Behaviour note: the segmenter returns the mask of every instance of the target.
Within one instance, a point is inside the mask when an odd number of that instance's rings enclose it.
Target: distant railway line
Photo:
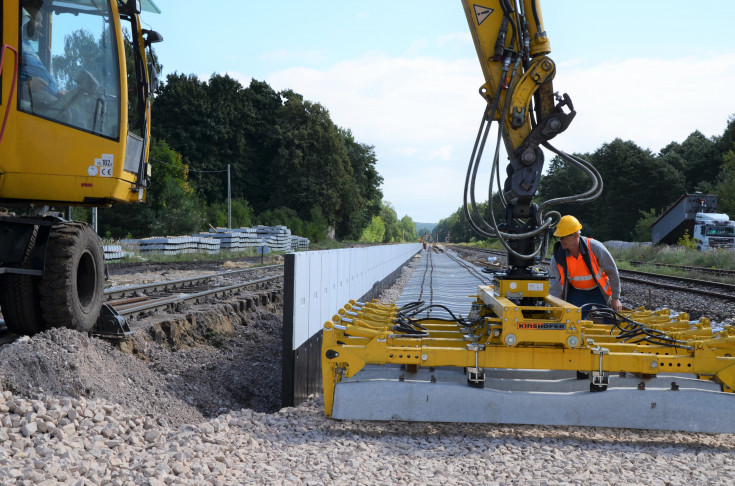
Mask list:
[[[690,293],[728,301],[735,302],[735,285],[721,282],[715,282],[699,278],[666,275],[649,272],[619,269],[620,278],[624,282],[636,283],[653,287]],[[703,273],[716,274],[720,276],[732,276],[735,280],[735,271],[711,269],[701,267],[681,266],[665,264],[650,264],[643,262],[629,262],[635,266],[652,265],[694,273]],[[460,254],[468,255],[472,252],[494,256],[496,266],[500,269],[505,262],[506,255],[504,251],[475,248],[471,249],[460,246],[451,246],[452,249]],[[489,262],[485,262],[480,259],[469,256],[470,260],[479,265],[491,268],[495,266]],[[548,267],[548,258],[539,266]]]

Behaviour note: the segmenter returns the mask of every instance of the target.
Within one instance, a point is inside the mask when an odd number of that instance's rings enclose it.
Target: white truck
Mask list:
[[[717,195],[693,194],[684,194],[663,213],[651,226],[653,243],[676,244],[687,233],[695,241],[699,250],[704,250],[712,248],[720,248],[735,249],[735,222],[731,221],[727,214],[716,212],[717,206]]]

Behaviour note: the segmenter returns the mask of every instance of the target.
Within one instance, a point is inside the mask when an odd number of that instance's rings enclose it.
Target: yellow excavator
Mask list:
[[[89,224],[70,220],[70,206],[107,207],[113,204],[145,202],[149,178],[150,101],[157,84],[155,69],[150,69],[146,49],[163,39],[157,32],[141,28],[141,11],[160,12],[151,0],[6,0],[2,3],[0,92],[0,306],[6,326],[13,333],[33,334],[49,327],[64,326],[89,332],[109,315],[110,310],[102,305],[104,278],[104,254],[100,238]]]
[[[581,309],[549,294],[549,275],[534,266],[546,253],[550,233],[560,221],[560,213],[547,209],[554,204],[591,201],[603,191],[600,175],[587,161],[554,148],[549,141],[568,127],[576,112],[568,95],[557,95],[552,87],[555,70],[538,0],[461,0],[486,82],[479,89],[486,104],[465,180],[464,212],[473,229],[483,237],[499,239],[507,251],[508,269],[494,274],[490,285],[481,285],[459,318],[433,319],[419,312],[422,301],[399,307],[378,302],[349,302],[323,326],[321,370],[326,415],[339,419],[404,420],[612,426],[735,433],[735,420],[730,413],[735,389],[735,327],[715,329],[706,317],[692,323],[686,314],[638,309],[614,315],[614,326],[583,319]],[[590,184],[580,194],[535,204],[534,199],[544,164],[544,148],[585,172]],[[504,221],[483,219],[475,202],[475,180],[492,124],[497,127],[488,201],[492,200],[495,183],[506,212]],[[499,161],[502,148],[509,156],[505,183],[500,186]],[[661,373],[671,373],[674,378],[651,383]],[[589,381],[588,389],[581,389],[577,381],[582,378]]]

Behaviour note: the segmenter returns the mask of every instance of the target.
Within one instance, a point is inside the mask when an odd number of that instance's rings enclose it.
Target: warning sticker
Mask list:
[[[494,9],[487,7],[482,6],[475,4],[473,4],[474,11],[475,13],[478,26],[482,24],[494,11]]]

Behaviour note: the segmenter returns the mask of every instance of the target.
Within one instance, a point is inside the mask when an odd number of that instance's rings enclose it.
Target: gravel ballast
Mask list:
[[[0,484],[54,485],[277,484],[635,484],[685,485],[735,484],[735,436],[723,434],[702,434],[624,429],[480,424],[440,424],[399,422],[337,421],[324,417],[322,399],[318,395],[297,407],[274,410],[273,393],[280,389],[280,336],[274,328],[280,316],[278,309],[256,309],[251,316],[233,315],[232,307],[214,303],[206,309],[192,309],[166,322],[188,323],[190,331],[201,326],[207,342],[197,342],[194,337],[173,348],[171,339],[153,339],[164,326],[155,322],[135,340],[133,352],[102,340],[63,329],[51,330],[0,349]],[[412,270],[406,268],[397,284],[382,295],[380,300],[394,301]],[[215,325],[220,321],[232,324],[231,333]]]

